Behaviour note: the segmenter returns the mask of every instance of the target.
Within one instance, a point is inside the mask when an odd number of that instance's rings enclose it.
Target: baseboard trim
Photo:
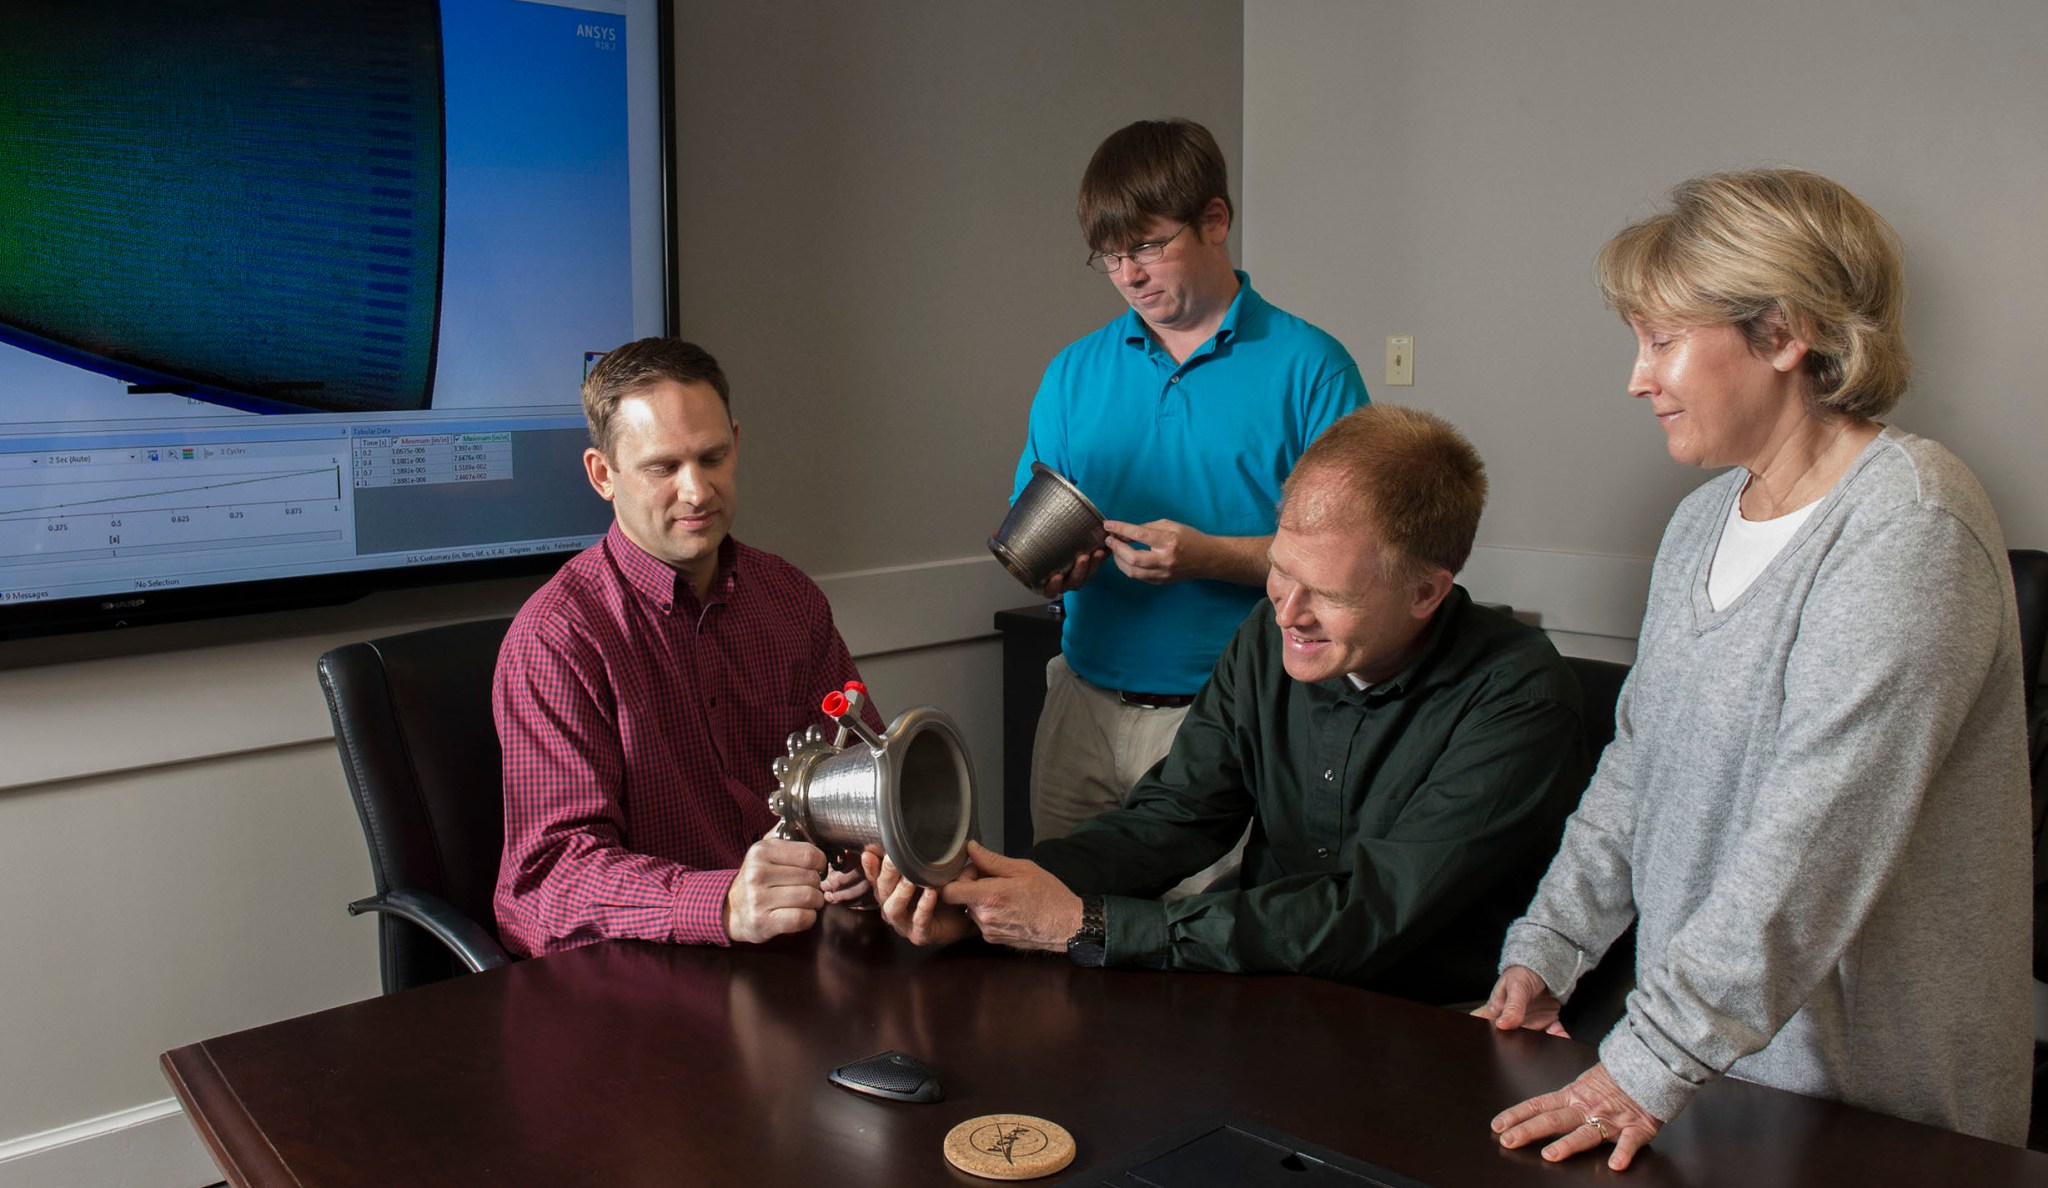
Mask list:
[[[174,1098],[167,1099],[0,1143],[0,1188],[45,1188],[74,1185],[101,1188],[197,1188],[218,1183],[222,1177]]]

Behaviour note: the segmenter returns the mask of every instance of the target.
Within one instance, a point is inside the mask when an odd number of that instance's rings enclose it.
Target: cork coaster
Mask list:
[[[1076,1154],[1076,1144],[1069,1131],[1045,1119],[1023,1115],[994,1114],[973,1118],[954,1126],[944,1141],[944,1154],[949,1163],[970,1175],[999,1180],[1025,1180],[1047,1176],[1068,1166]]]

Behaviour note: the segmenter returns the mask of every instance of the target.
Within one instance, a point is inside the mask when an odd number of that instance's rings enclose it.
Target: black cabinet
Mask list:
[[[1044,701],[1046,666],[1060,650],[1062,619],[1049,604],[1041,604],[996,612],[993,624],[1003,640],[1003,850],[1010,855],[1020,855],[1033,843],[1029,785],[1035,732]]]

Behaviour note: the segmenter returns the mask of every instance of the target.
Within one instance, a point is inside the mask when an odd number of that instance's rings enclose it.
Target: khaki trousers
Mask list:
[[[1114,691],[1100,688],[1074,674],[1062,655],[1048,662],[1046,695],[1034,742],[1030,791],[1034,837],[1037,842],[1064,836],[1082,822],[1124,805],[1134,784],[1168,753],[1187,708],[1158,709],[1126,705]],[[1163,897],[1170,900],[1199,892],[1221,875],[1237,871],[1245,841],[1241,838],[1235,850],[1212,866],[1187,878]]]

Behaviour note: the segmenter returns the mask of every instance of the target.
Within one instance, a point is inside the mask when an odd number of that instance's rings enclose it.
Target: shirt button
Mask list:
[[[1332,855],[1332,851],[1328,846],[1318,847],[1315,854],[1319,858],[1327,859]]]
[[[1176,376],[1171,377],[1169,382],[1173,384],[1179,384],[1181,376],[1176,375]]]
[[[1326,769],[1322,777],[1326,782],[1334,780],[1334,773],[1333,769]]]

